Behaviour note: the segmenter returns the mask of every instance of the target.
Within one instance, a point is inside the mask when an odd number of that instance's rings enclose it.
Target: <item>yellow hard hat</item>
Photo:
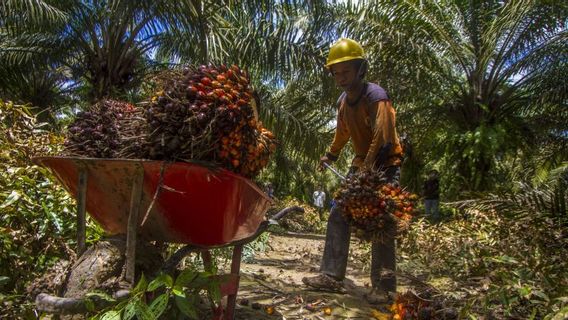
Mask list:
[[[325,67],[328,68],[332,65],[342,62],[351,60],[364,59],[364,51],[362,46],[357,42],[351,39],[347,38],[341,38],[331,46],[327,59]]]

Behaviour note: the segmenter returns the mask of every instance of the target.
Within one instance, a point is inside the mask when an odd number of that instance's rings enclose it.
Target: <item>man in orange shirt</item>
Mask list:
[[[335,136],[328,152],[320,160],[320,169],[324,169],[322,164],[335,162],[343,148],[350,139],[356,155],[352,162],[350,174],[366,170],[381,170],[390,183],[398,183],[402,150],[395,126],[395,111],[385,90],[376,84],[364,81],[367,65],[363,49],[359,43],[351,39],[341,38],[330,49],[326,66],[333,76],[336,84],[344,90],[338,101],[337,124]],[[307,285],[321,290],[342,291],[348,258],[350,237],[350,227],[343,217],[338,207],[334,206],[331,211],[327,227],[325,247],[319,275],[311,278],[304,278],[303,282]],[[393,237],[382,242],[375,241],[372,245],[371,280],[374,295],[368,297],[381,297],[385,300],[391,298],[396,291],[395,260],[395,241]]]

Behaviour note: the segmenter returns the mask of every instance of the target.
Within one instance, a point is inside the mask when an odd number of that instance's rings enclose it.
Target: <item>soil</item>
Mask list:
[[[366,293],[370,291],[368,246],[352,239],[347,275],[344,284],[346,290],[345,294],[316,291],[305,286],[302,282],[302,278],[318,275],[320,261],[322,256],[325,237],[320,235],[287,234],[277,235],[271,234],[269,241],[269,248],[264,252],[257,253],[251,262],[241,264],[241,278],[237,301],[236,319],[381,319],[380,313],[389,314],[387,304],[369,304],[365,298]],[[399,277],[398,292],[405,291],[408,283]]]

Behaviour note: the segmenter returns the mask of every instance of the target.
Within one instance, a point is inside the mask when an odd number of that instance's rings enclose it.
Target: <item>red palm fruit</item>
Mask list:
[[[231,162],[231,163],[235,168],[239,166],[240,165],[240,161],[237,159],[233,159]]]
[[[230,69],[226,71],[226,77],[230,79],[231,78],[232,78],[234,74],[233,70],[230,70]]]
[[[239,82],[244,85],[248,85],[248,79],[246,77],[242,76],[239,77]]]
[[[231,66],[231,71],[232,69],[235,73],[239,74],[237,73],[240,73],[240,70],[238,66],[234,64]]]
[[[223,89],[227,92],[228,92],[232,93],[233,89],[232,85],[228,84],[224,84],[223,87]]]
[[[198,90],[197,89],[194,85],[189,85],[187,88],[187,93],[189,96],[193,96],[197,95]]]
[[[214,100],[218,98],[218,96],[215,91],[211,91],[207,93],[206,96],[209,100]]]
[[[240,99],[237,101],[237,105],[239,106],[243,106],[247,104],[247,103],[244,99]]]
[[[200,91],[205,91],[206,89],[206,87],[200,82],[198,82],[193,85]]]
[[[215,89],[214,91],[218,97],[221,97],[225,95],[225,93],[223,89],[217,88],[219,89]]]
[[[214,88],[218,88],[222,87],[222,84],[218,81],[215,80],[211,81],[211,86]]]
[[[218,99],[224,104],[229,104],[231,101],[231,97],[227,96],[222,96]]]
[[[201,84],[203,84],[205,86],[210,86],[212,82],[210,78],[208,77],[203,77],[201,80]]]
[[[218,81],[222,83],[226,81],[227,80],[225,76],[226,75],[220,74],[216,76],[217,81]]]
[[[230,92],[235,98],[239,98],[241,95],[239,91],[233,89],[232,88]]]

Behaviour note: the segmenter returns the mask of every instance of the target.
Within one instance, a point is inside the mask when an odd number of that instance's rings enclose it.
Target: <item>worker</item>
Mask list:
[[[380,170],[389,183],[398,184],[400,173],[400,164],[402,156],[402,150],[395,126],[395,111],[387,92],[377,84],[365,81],[368,65],[363,48],[358,42],[347,38],[341,38],[331,46],[325,67],[329,70],[336,83],[343,91],[338,100],[337,107],[337,125],[334,137],[328,152],[320,160],[319,169],[324,170],[324,163],[330,165],[337,160],[344,146],[351,141],[355,155],[348,174],[371,170]],[[302,280],[307,286],[321,290],[345,292],[343,281],[345,277],[348,258],[350,238],[350,226],[343,216],[338,206],[332,206],[327,225],[325,245],[319,275]],[[393,299],[396,292],[395,257],[395,240],[393,236],[381,241],[373,241],[370,274],[372,289],[367,296],[371,302],[387,302]]]

